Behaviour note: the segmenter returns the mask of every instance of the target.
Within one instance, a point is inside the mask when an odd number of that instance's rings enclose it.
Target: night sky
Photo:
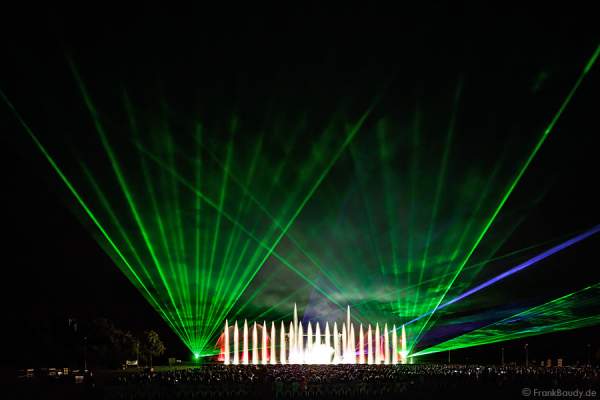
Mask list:
[[[0,88],[43,141],[57,143],[67,155],[69,141],[84,141],[93,129],[66,59],[72,57],[98,102],[106,105],[124,89],[132,93],[137,103],[150,109],[154,99],[160,98],[170,105],[170,117],[179,121],[196,112],[215,125],[235,111],[247,126],[259,126],[265,115],[308,113],[316,126],[343,105],[354,119],[377,98],[374,115],[398,118],[413,109],[416,97],[432,110],[443,109],[447,114],[427,114],[430,123],[446,123],[456,82],[464,82],[466,114],[460,127],[475,137],[478,128],[497,138],[510,132],[515,144],[533,142],[558,108],[600,40],[599,31],[590,10],[557,10],[549,17],[535,6],[506,10],[476,6],[426,6],[394,10],[366,9],[252,10],[166,9],[158,7],[107,10],[100,5],[78,9],[23,10],[5,14],[1,29],[3,58]],[[4,173],[5,227],[2,301],[10,322],[3,325],[10,335],[8,364],[19,363],[21,359],[35,360],[37,324],[56,324],[72,316],[83,319],[104,316],[133,331],[154,328],[163,336],[170,353],[186,357],[186,348],[118,269],[72,212],[73,206],[57,179],[5,104],[0,105],[5,166]],[[514,194],[515,212],[524,212],[527,217],[502,247],[509,251],[551,238],[588,229],[600,222],[598,187],[598,114],[600,73],[598,64],[588,76]],[[599,277],[596,250],[600,240],[598,235],[547,262],[558,272],[527,283],[557,291],[563,283],[560,274],[570,274],[573,286],[597,283]],[[565,340],[574,345],[565,351],[580,352],[575,343],[593,340],[597,348],[598,329],[590,328],[581,331],[528,339],[539,344],[541,358]],[[458,139],[458,146],[476,159],[485,140]],[[489,351],[473,349],[467,356],[494,358],[498,345]],[[513,288],[515,298],[526,294],[526,284]],[[544,191],[541,201],[522,210]],[[300,140],[310,144],[314,137],[306,134]],[[536,92],[535,102],[521,93]],[[516,358],[521,344],[512,344]]]

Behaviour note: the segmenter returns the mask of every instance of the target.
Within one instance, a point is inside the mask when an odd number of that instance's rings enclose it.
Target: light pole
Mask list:
[[[528,367],[528,345],[526,342],[525,347],[525,366]]]

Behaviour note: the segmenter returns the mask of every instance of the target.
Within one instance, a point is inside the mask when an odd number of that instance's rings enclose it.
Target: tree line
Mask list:
[[[119,328],[111,321],[105,318],[100,318],[92,321],[87,330],[87,334],[84,338],[84,344],[89,362],[100,366],[116,368],[120,366],[127,360],[138,360],[139,365],[143,365],[152,366],[154,358],[162,356],[165,352],[166,348],[156,331],[152,330],[146,330],[137,335],[130,331]]]

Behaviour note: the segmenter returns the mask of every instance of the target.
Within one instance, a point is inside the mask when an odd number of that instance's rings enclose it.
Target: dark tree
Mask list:
[[[88,336],[88,341],[90,356],[94,364],[110,367],[119,367],[126,359],[134,359],[136,354],[136,348],[138,341],[130,332],[119,329],[108,319],[101,318],[93,321],[90,328],[90,332]]]
[[[143,348],[145,353],[149,355],[150,365],[152,368],[152,359],[163,354],[166,349],[164,344],[160,338],[157,332],[152,330],[148,330],[144,332],[143,339]]]

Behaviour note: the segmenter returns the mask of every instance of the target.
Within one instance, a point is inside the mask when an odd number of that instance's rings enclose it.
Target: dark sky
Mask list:
[[[436,105],[435,87],[442,92],[455,85],[459,76],[469,80],[482,113],[486,112],[488,97],[521,110],[524,99],[510,96],[510,88],[540,85],[546,92],[533,111],[556,109],[600,40],[592,12],[580,4],[578,10],[541,10],[534,6],[506,10],[470,5],[409,7],[404,9],[344,8],[301,10],[240,10],[233,3],[230,10],[192,9],[174,10],[151,6],[141,9],[105,9],[101,4],[78,9],[24,10],[3,14],[0,88],[43,138],[69,137],[73,130],[89,121],[66,60],[67,53],[78,63],[88,84],[101,101],[126,88],[135,94],[138,101],[159,95],[176,104],[180,116],[193,109],[218,120],[236,109],[247,119],[269,107],[281,112],[308,109],[327,116],[343,101],[360,111],[383,89],[386,94],[375,113],[393,113],[422,92]],[[59,321],[70,315],[86,318],[105,316],[134,331],[156,326],[174,352],[183,352],[183,346],[107,257],[66,206],[49,169],[7,108],[1,105],[4,155],[5,248],[3,304],[12,323],[4,329],[12,331],[15,351],[31,347],[37,320]],[[545,167],[533,169],[526,182],[534,191],[536,182],[552,179],[551,190],[507,245],[518,248],[533,233],[541,229],[554,236],[590,227],[600,222],[599,201],[593,187],[598,186],[598,126],[593,104],[600,104],[598,65],[589,76],[537,162]],[[572,256],[581,269],[598,267],[593,244]],[[508,116],[533,131],[544,123],[517,113]],[[519,196],[532,195],[525,189]]]

